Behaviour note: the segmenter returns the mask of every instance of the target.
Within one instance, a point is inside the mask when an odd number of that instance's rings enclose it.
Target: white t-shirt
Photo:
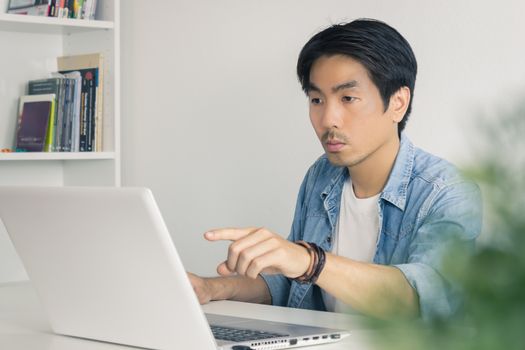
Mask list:
[[[363,262],[372,262],[376,251],[379,229],[379,216],[378,201],[380,194],[367,198],[360,199],[355,196],[351,180],[350,179],[345,182],[342,193],[340,212],[336,228],[335,238],[332,253],[344,257]],[[323,298],[328,311],[339,312],[355,312],[351,307],[337,300],[332,296],[326,292],[322,291]]]

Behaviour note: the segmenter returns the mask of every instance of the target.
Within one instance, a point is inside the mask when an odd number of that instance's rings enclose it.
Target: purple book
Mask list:
[[[39,152],[44,151],[45,142],[51,107],[51,101],[36,101],[32,102],[25,102],[20,116],[18,122],[16,145],[16,151]]]

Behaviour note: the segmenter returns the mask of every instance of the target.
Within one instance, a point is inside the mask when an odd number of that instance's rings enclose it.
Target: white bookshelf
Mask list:
[[[9,0],[0,0],[0,46],[2,50],[0,57],[0,149],[13,148],[19,96],[26,94],[27,81],[46,78],[56,71],[56,58],[60,56],[103,52],[104,61],[103,152],[22,153],[0,153],[0,185],[73,186],[120,186],[121,177],[120,132],[120,0],[98,0],[96,20],[60,19],[56,18],[5,14]],[[18,280],[27,278],[1,222],[0,223],[0,282]]]
[[[108,186],[120,186],[120,107],[120,89],[119,85],[120,73],[120,21],[119,17],[120,7],[119,0],[99,0],[98,4],[96,20],[63,19],[46,17],[6,14],[8,0],[0,0],[0,44],[3,49],[0,58],[0,148],[13,148],[19,95],[26,94],[26,87],[29,80],[48,78],[56,69],[56,58],[60,56],[101,52],[104,56],[105,69],[104,78],[103,152],[55,153],[0,153],[0,185],[9,185],[13,184],[83,186],[97,185]],[[39,175],[46,172],[46,176]]]
[[[86,20],[68,19],[47,17],[31,16],[18,15],[14,14],[0,13],[0,20],[2,23],[2,29],[26,31],[36,30],[40,32],[44,31],[50,33],[59,33],[63,32],[63,28],[68,28],[67,32],[77,32],[86,31],[98,28],[99,29],[114,29],[114,21],[92,20]]]
[[[102,159],[115,160],[115,152],[26,152],[24,153],[5,153],[0,155],[0,159],[7,161],[7,160],[14,161],[18,160],[23,161],[50,160],[87,160]]]

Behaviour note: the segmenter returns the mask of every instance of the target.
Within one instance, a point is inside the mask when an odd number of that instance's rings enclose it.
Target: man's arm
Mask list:
[[[359,312],[381,318],[396,316],[418,317],[419,313],[418,294],[410,285],[401,271],[395,267],[368,263],[364,263],[327,253],[325,266],[317,281],[317,285],[337,299],[351,306]]]
[[[432,199],[428,206],[430,208],[421,225],[414,234],[408,250],[409,255],[406,263],[392,266],[388,266],[357,262],[345,258],[327,254],[327,263],[317,282],[320,287],[340,300],[350,305],[361,312],[379,317],[385,317],[391,315],[421,315],[425,320],[435,316],[448,317],[455,311],[458,297],[454,288],[447,279],[446,271],[442,269],[442,259],[453,244],[462,244],[472,246],[475,238],[479,234],[481,225],[481,200],[478,187],[472,182],[461,182],[442,189],[440,193]]]
[[[267,286],[263,279],[259,275],[255,280],[242,276],[203,278],[188,272],[188,276],[200,303],[205,304],[212,300],[230,300],[266,304],[271,304],[271,296]]]
[[[206,280],[211,282],[211,295],[215,293],[222,298],[233,298],[237,300],[261,302],[261,298],[268,303],[270,299],[267,287],[259,275],[260,273],[281,274],[289,278],[295,278],[304,274],[310,265],[310,255],[305,248],[263,228],[259,229],[250,228],[246,229],[227,229],[215,230],[206,234],[206,238],[213,241],[220,240],[230,240],[234,242],[229,247],[227,260],[219,265],[218,272],[225,277],[236,273],[238,276]],[[417,295],[400,270],[394,267],[358,262],[327,253],[327,260],[317,282],[319,286],[343,302],[366,314],[382,317],[388,317],[392,315],[419,315]],[[264,297],[260,283],[264,284],[265,291],[268,295]]]
[[[317,281],[318,285],[333,296],[363,313],[383,318],[393,315],[418,316],[419,312],[418,299],[417,294],[407,281],[402,272],[394,267],[358,262],[327,253],[327,260],[324,268]],[[204,304],[212,300],[231,300],[267,304],[271,304],[271,297],[267,286],[263,279],[259,276],[254,279],[249,277],[239,276],[207,278],[202,278],[189,273],[189,277],[200,302]]]
[[[402,272],[409,283],[418,293],[420,312],[423,319],[428,320],[435,317],[446,318],[454,314],[460,306],[462,301],[461,292],[450,273],[450,269],[444,269],[443,261],[451,251],[451,247],[462,248],[462,254],[467,254],[473,250],[475,241],[481,230],[482,214],[482,202],[480,190],[476,184],[471,182],[460,181],[443,186],[438,194],[432,197],[424,207],[428,207],[428,212],[422,215],[423,219],[412,238],[408,250],[407,262],[393,265]]]

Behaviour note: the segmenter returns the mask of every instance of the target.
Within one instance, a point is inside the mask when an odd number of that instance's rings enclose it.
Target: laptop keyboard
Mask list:
[[[254,340],[273,338],[284,337],[289,335],[287,334],[283,334],[267,332],[247,329],[233,328],[234,327],[217,326],[211,325],[211,329],[213,334],[216,339],[237,342],[249,341]]]

